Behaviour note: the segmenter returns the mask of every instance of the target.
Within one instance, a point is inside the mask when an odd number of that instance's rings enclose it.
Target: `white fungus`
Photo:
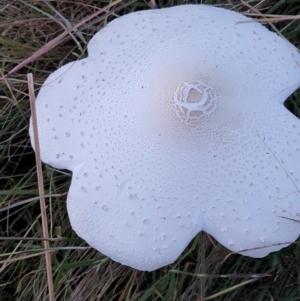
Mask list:
[[[300,84],[300,54],[280,37],[258,24],[238,13],[205,5],[185,5],[169,8],[135,12],[112,21],[92,38],[88,46],[88,57],[62,67],[50,75],[41,89],[36,102],[42,160],[54,167],[72,170],[73,176],[67,202],[67,207],[72,227],[88,244],[118,262],[142,270],[153,270],[173,262],[198,232],[205,230],[230,250],[254,257],[262,257],[287,245],[300,235],[300,192],[300,121],[283,107],[283,102]],[[30,131],[33,140],[32,125]]]

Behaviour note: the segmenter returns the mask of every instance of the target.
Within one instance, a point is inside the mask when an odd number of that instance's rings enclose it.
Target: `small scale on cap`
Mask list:
[[[70,169],[73,173],[67,204],[71,225],[78,235],[93,247],[118,262],[138,269],[150,271],[174,262],[188,244],[199,231],[206,231],[229,249],[253,257],[262,257],[287,245],[300,235],[300,192],[300,121],[283,107],[283,102],[300,84],[300,54],[280,37],[240,14],[227,10],[204,5],[184,5],[168,8],[130,13],[111,22],[91,39],[88,46],[88,57],[60,68],[49,76],[41,89],[36,102],[42,160],[53,167]],[[30,131],[33,140],[32,125]]]

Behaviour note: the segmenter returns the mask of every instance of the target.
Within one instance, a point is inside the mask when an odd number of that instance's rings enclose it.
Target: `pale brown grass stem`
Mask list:
[[[31,56],[26,59],[19,64],[5,75],[4,77],[0,78],[0,80],[1,80],[13,74],[37,59],[58,45],[62,42],[64,37],[65,37],[69,34],[77,30],[81,26],[85,24],[103,12],[107,11],[112,7],[118,4],[124,0],[116,0],[111,3],[103,8],[99,9],[95,12],[85,18],[83,18],[80,22],[76,24],[71,28],[67,29],[61,34],[46,44],[40,49]]]
[[[35,154],[37,174],[38,182],[38,186],[40,198],[40,206],[42,222],[43,236],[46,240],[44,242],[44,248],[49,249],[50,247],[48,239],[49,239],[48,227],[46,210],[45,199],[43,196],[45,195],[44,188],[42,168],[41,160],[40,155],[40,150],[37,119],[35,103],[35,97],[33,80],[33,76],[31,73],[27,75],[30,104],[31,111],[34,141]],[[49,297],[49,301],[54,301],[55,299],[54,295],[53,280],[52,270],[51,253],[45,251],[46,266]]]

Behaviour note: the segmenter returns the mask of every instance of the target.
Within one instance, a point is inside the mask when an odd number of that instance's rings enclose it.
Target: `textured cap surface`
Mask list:
[[[300,155],[300,121],[283,107],[283,102],[300,84],[300,55],[280,37],[255,22],[240,23],[249,19],[235,12],[203,5],[186,5],[169,8],[132,13],[114,20],[92,38],[88,46],[89,56],[82,60],[65,65],[49,76],[38,95],[37,108],[42,160],[52,166],[72,170],[73,176],[67,202],[68,212],[73,229],[93,247],[117,261],[141,270],[153,270],[173,262],[201,229],[209,233],[230,250],[238,252],[247,249],[253,249],[242,254],[260,258],[284,246],[275,244],[294,241],[300,233],[300,224],[291,220],[298,220],[300,212],[300,169],[298,164]]]

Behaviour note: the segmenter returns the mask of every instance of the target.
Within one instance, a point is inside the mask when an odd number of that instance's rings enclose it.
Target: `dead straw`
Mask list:
[[[1,81],[9,76],[10,76],[18,71],[22,68],[35,61],[40,57],[61,43],[65,37],[73,32],[74,32],[83,25],[99,15],[100,14],[104,12],[109,11],[110,8],[118,4],[124,0],[116,0],[114,1],[103,8],[99,9],[95,12],[88,16],[84,18],[78,23],[76,24],[72,27],[67,29],[62,33],[58,36],[46,44],[42,47],[36,52],[34,54],[27,58],[7,73],[4,77],[0,78]]]
[[[40,154],[40,150],[37,119],[35,103],[35,97],[33,80],[33,76],[31,73],[27,75],[28,87],[29,93],[31,112],[32,124],[33,130],[34,144],[36,164],[38,182],[38,186],[40,199],[40,206],[42,222],[43,233],[44,243],[44,247],[46,250],[50,248],[49,241],[48,225],[47,218],[45,201],[44,194],[45,196],[44,187],[42,169]],[[51,255],[49,252],[45,252],[46,263],[47,277],[49,296],[49,301],[55,301],[54,294],[53,281],[52,270]]]

